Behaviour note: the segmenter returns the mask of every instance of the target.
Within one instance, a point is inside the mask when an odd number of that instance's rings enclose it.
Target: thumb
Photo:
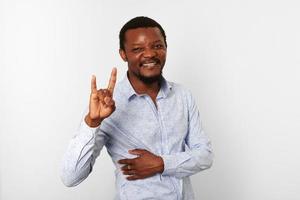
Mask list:
[[[131,154],[136,155],[143,155],[144,154],[144,150],[140,149],[135,149],[127,151]]]

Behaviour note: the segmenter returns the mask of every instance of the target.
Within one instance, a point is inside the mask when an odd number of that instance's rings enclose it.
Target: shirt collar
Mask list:
[[[133,88],[128,78],[127,74],[126,72],[125,76],[121,82],[121,85],[123,94],[125,94],[126,98],[129,100],[135,96],[143,96],[143,94],[137,94]],[[157,96],[157,99],[162,98],[166,98],[171,91],[172,90],[172,86],[163,76],[161,82],[161,87],[159,92]]]

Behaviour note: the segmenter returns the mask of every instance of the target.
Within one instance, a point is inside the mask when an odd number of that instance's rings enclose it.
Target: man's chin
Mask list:
[[[162,78],[162,74],[158,74],[160,75],[150,76],[152,77],[143,76],[139,76],[139,79],[146,84],[151,84],[157,82],[159,82]]]

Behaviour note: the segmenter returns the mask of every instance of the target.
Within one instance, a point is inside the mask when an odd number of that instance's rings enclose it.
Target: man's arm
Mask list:
[[[64,184],[69,187],[78,185],[81,182],[87,177],[92,170],[95,160],[98,155],[108,139],[105,133],[100,130],[100,125],[103,120],[111,115],[115,110],[115,103],[113,99],[113,93],[116,81],[117,69],[113,68],[110,79],[107,89],[101,89],[97,90],[96,79],[95,75],[92,77],[91,84],[91,92],[89,106],[89,112],[85,117],[80,126],[77,133],[71,141],[65,154],[63,158],[63,164],[61,172],[61,177]]]
[[[75,186],[82,182],[86,178],[87,178],[91,171],[96,159],[99,155],[101,150],[106,142],[107,139],[104,133],[101,132],[98,127],[93,128],[88,126],[83,119],[79,128],[75,135],[71,140],[69,144],[66,152],[63,157],[62,167],[61,172],[61,178],[64,184],[69,187]]]
[[[213,155],[212,150],[211,143],[209,139],[204,132],[202,126],[199,111],[197,107],[194,99],[190,92],[187,95],[189,107],[189,117],[188,134],[185,140],[186,146],[185,150],[186,151],[168,155],[161,155],[164,162],[164,170],[162,175],[173,176],[180,178],[192,175],[200,171],[210,168],[213,162]]]

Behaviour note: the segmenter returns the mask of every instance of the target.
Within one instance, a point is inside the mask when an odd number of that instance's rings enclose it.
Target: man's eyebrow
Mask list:
[[[144,43],[134,43],[130,45],[134,46],[137,45],[135,46],[141,45]],[[155,41],[150,43],[153,43],[164,42],[161,40],[157,40]]]
[[[143,45],[141,44],[143,43],[134,43],[130,45],[134,46]]]
[[[152,43],[164,42],[162,40],[157,40]]]

